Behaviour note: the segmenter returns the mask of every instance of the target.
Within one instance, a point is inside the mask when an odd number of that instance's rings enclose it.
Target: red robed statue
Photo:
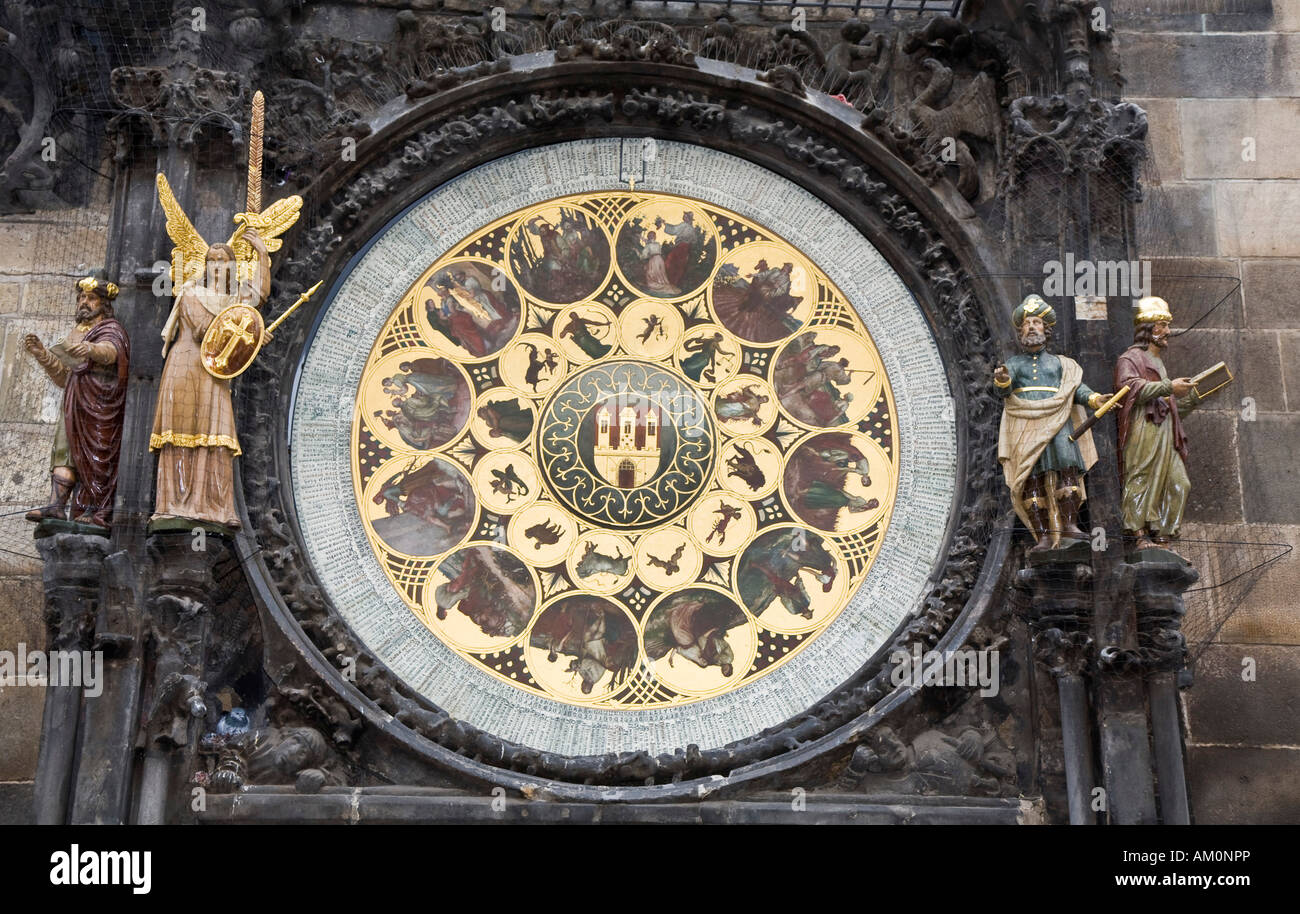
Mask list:
[[[51,493],[49,505],[28,512],[27,520],[66,519],[69,497],[72,503],[71,517],[78,523],[107,528],[111,519],[116,488],[129,369],[129,341],[123,326],[114,318],[111,302],[118,292],[117,286],[95,275],[77,281],[77,324],[64,340],[47,349],[32,333],[25,336],[24,348],[38,361],[54,383],[64,389],[60,419],[51,456]]]

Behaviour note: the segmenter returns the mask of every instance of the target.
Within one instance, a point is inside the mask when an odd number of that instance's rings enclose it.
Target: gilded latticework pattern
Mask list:
[[[571,704],[644,709],[688,703],[730,691],[788,662],[837,616],[866,577],[893,512],[899,470],[892,391],[875,345],[855,311],[821,270],[779,235],[734,213],[684,197],[624,190],[561,197],[508,215],[449,248],[408,289],[379,334],[357,392],[352,434],[354,495],[372,548],[393,587],[423,625],[481,669],[520,688]]]

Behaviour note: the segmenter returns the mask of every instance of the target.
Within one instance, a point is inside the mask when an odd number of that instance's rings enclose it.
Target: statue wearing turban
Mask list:
[[[1076,443],[1069,438],[1075,428],[1086,419],[1085,405],[1096,409],[1105,399],[1082,382],[1082,368],[1072,359],[1046,351],[1057,315],[1042,297],[1030,295],[1014,310],[1013,319],[1021,351],[994,370],[994,388],[1005,403],[1000,427],[998,455],[1016,512],[1037,539],[1030,552],[1042,552],[1059,546],[1063,541],[1080,541],[1088,538],[1078,526],[1079,513],[1086,496],[1082,477],[1098,459],[1090,432],[1085,432]]]

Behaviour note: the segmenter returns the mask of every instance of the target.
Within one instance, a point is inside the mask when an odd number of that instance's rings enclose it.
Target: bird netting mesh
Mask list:
[[[190,76],[175,60],[219,72],[242,72],[270,48],[278,78],[312,88],[315,100],[307,109],[284,108],[269,85],[267,118],[278,126],[267,142],[265,170],[273,197],[304,192],[303,220],[310,221],[317,205],[308,185],[321,166],[322,139],[353,132],[416,81],[435,79],[440,71],[552,48],[558,39],[600,38],[647,42],[664,26],[645,12],[652,4],[604,4],[622,19],[547,19],[544,15],[514,14],[508,31],[494,31],[488,21],[492,4],[482,4],[484,18],[396,14],[396,33],[307,38],[302,24],[313,11],[303,0],[279,0],[257,8],[160,0],[68,0],[60,3],[8,2],[0,12],[0,24],[11,37],[1,54],[10,65],[0,69],[0,98],[27,100],[0,113],[0,149],[10,149],[0,210],[28,228],[22,309],[23,328],[49,341],[65,333],[73,311],[72,279],[104,265],[116,157],[145,154],[141,145],[114,148],[109,123],[123,113],[125,87],[114,79],[123,67],[157,67],[160,90]],[[1017,295],[1042,290],[1042,265],[1073,250],[1091,257],[1138,258],[1151,263],[1152,291],[1172,302],[1180,332],[1209,326],[1238,333],[1240,277],[1189,252],[1179,198],[1162,180],[1157,163],[1122,144],[1100,150],[1085,182],[1060,180],[1078,167],[1059,146],[1043,142],[1026,149],[981,212],[1005,245]],[[764,0],[662,5],[678,37],[697,55],[762,71],[787,64],[798,69],[806,86],[863,109],[880,108],[899,128],[915,127],[910,92],[837,57],[837,42],[866,32],[841,32],[845,17],[921,17],[959,14],[961,0],[856,0],[771,3]],[[46,499],[48,428],[58,417],[59,395],[29,363],[0,400],[0,421],[33,423],[25,474],[0,504],[0,573],[38,573],[39,562],[23,512]],[[1188,595],[1184,629],[1193,645],[1207,644],[1284,547],[1251,540],[1251,527],[1238,536],[1182,542],[1184,552],[1201,570],[1201,580]],[[195,133],[196,158],[230,156],[231,135],[220,128]],[[1024,90],[1045,99],[1063,90],[1057,78],[1036,75]],[[810,28],[802,33],[761,17],[805,10]],[[1233,12],[1235,0],[1185,0],[1197,12]],[[1095,94],[1117,99],[1123,87],[1108,73],[1098,72]],[[1207,449],[1234,446],[1202,435],[1193,446]],[[165,133],[182,116],[155,112]],[[1058,312],[1073,308],[1066,296],[1056,296]],[[1068,325],[1059,345],[1071,345]],[[24,358],[11,346],[6,358]],[[1115,15],[1130,1],[1116,0]]]
[[[264,169],[271,199],[291,193],[304,194],[303,220],[310,223],[318,206],[309,183],[337,155],[338,137],[365,135],[367,121],[416,81],[433,79],[445,71],[588,39],[646,43],[671,22],[681,41],[699,55],[761,70],[784,65],[798,66],[809,86],[865,107],[875,100],[869,80],[834,69],[831,49],[846,18],[893,18],[904,24],[939,14],[957,15],[961,0],[802,0],[779,4],[761,0],[661,4],[605,2],[595,16],[515,10],[504,30],[493,29],[493,2],[473,10],[396,14],[388,26],[374,27],[365,3],[328,5],[361,28],[344,30],[328,20],[331,11],[296,0],[243,5],[147,0],[66,0],[56,3],[11,0],[0,6],[0,97],[0,150],[8,150],[0,191],[0,216],[21,229],[21,247],[4,266],[21,284],[21,311],[10,323],[9,335],[33,332],[48,345],[68,332],[74,310],[73,280],[105,266],[116,173],[139,156],[157,156],[150,143],[117,143],[132,108],[145,110],[158,152],[177,141],[192,151],[201,182],[207,163],[225,163],[241,153],[250,98],[241,98],[242,114],[229,124],[216,117],[194,130],[193,116],[211,104],[209,74],[242,74],[260,62],[268,77],[267,98],[268,133]],[[8,388],[0,396],[0,423],[20,424],[21,455],[0,498],[0,573],[36,574],[40,563],[23,513],[49,500],[47,453],[52,426],[60,416],[60,393],[18,346],[5,351]],[[788,28],[796,9],[807,16],[808,31]],[[785,29],[779,41],[771,40],[772,29]],[[276,92],[277,85],[305,91]],[[231,199],[230,214],[243,202]]]
[[[1052,345],[1060,352],[1077,353],[1082,337],[1074,296],[1045,285],[1049,271],[1087,264],[1099,278],[1108,264],[1126,263],[1126,287],[1076,289],[1074,294],[1107,296],[1110,315],[1107,331],[1111,348],[1119,352],[1131,342],[1130,309],[1142,295],[1156,295],[1168,301],[1175,320],[1166,361],[1172,376],[1192,376],[1221,358],[1236,375],[1246,373],[1241,280],[1237,262],[1204,255],[1203,227],[1177,183],[1166,181],[1150,148],[1122,141],[1096,149],[1059,142],[1029,142],[1009,168],[999,205],[991,219],[1007,246],[1010,272],[993,277],[1015,289],[1016,300],[1030,293],[1042,294],[1062,318]],[[1199,578],[1186,593],[1182,626],[1193,664],[1268,570],[1287,559],[1291,546],[1276,542],[1276,529],[1247,524],[1224,527],[1197,523],[1201,517],[1218,517],[1215,502],[1236,497],[1225,487],[1215,491],[1217,467],[1237,467],[1237,423],[1255,418],[1245,398],[1256,392],[1239,382],[1219,391],[1187,418],[1192,485],[1196,495],[1184,520],[1184,535],[1171,546],[1199,571]],[[1111,378],[1085,377],[1095,389],[1111,390]],[[1093,525],[1107,521],[1092,512]],[[1006,340],[1007,351],[1014,351],[1014,340]],[[1130,135],[1142,141],[1144,130]]]
[[[1183,595],[1185,611],[1182,628],[1189,649],[1188,666],[1194,668],[1196,661],[1216,639],[1227,622],[1246,602],[1248,596],[1266,573],[1284,561],[1294,561],[1290,544],[1246,539],[1230,539],[1235,534],[1225,531],[1222,539],[1182,538],[1177,551],[1199,571],[1200,577]]]

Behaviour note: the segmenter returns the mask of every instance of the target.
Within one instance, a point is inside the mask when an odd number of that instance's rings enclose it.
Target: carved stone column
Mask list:
[[[100,695],[82,702],[79,738],[79,764],[68,817],[71,823],[120,824],[128,820],[143,660],[140,644],[145,623],[140,592],[140,576],[128,550],[121,549],[108,555],[104,562],[94,626],[93,648],[103,654],[103,689]]]
[[[44,562],[43,569],[47,631],[47,651],[80,651],[90,647],[108,541],[102,537],[67,533],[60,533],[35,541]],[[69,804],[81,706],[82,688],[77,685],[52,685],[47,685],[35,785],[35,819],[38,824],[65,824]]]
[[[158,379],[162,366],[160,329],[171,305],[170,297],[155,293],[156,263],[170,260],[170,246],[155,188],[156,172],[164,170],[178,199],[198,226],[228,226],[232,201],[242,200],[242,155],[233,152],[196,182],[195,150],[219,136],[241,149],[248,94],[247,75],[205,68],[202,34],[192,29],[192,4],[175,2],[170,27],[154,58],[113,69],[108,86],[119,111],[105,127],[114,145],[115,175],[105,265],[121,287],[114,311],[135,342],[123,434],[110,564],[101,623],[95,635],[106,651],[106,691],[99,699],[85,703],[75,799],[70,814],[73,822],[121,823],[128,820],[138,777],[134,767],[142,695],[148,687],[148,645],[143,637],[146,598],[158,590],[151,580],[145,525],[152,512],[155,459],[148,449]]]
[[[1077,825],[1097,823],[1091,808],[1091,795],[1096,781],[1085,676],[1093,655],[1092,621],[1093,601],[1091,584],[1094,571],[1085,556],[1082,561],[1033,561],[1016,574],[1016,586],[1028,594],[1036,660],[1052,674],[1057,682],[1070,823]]]
[[[147,598],[151,637],[152,681],[144,699],[143,728],[146,752],[137,816],[140,824],[160,824],[167,821],[169,784],[183,779],[193,760],[207,713],[205,677],[212,607],[208,601],[215,590],[214,569],[228,545],[224,537],[213,533],[181,529],[149,535],[148,550],[156,571]]]
[[[1183,594],[1200,576],[1190,564],[1163,550],[1144,550],[1135,564],[1133,595],[1137,613],[1139,647],[1145,666],[1155,757],[1159,808],[1163,824],[1191,824],[1184,768],[1183,739],[1178,707],[1178,677],[1185,662],[1186,644],[1181,625],[1185,610]]]
[[[1058,67],[1060,95],[1016,97],[1009,102],[1009,221],[1023,274],[1036,285],[1046,263],[1134,259],[1131,205],[1140,199],[1140,166],[1145,154],[1146,114],[1135,105],[1100,99],[1092,63],[1109,53],[1112,35],[1089,26],[1098,0],[1070,0],[1024,13],[1032,21],[1052,24],[1060,41]],[[1109,821],[1119,824],[1156,821],[1144,684],[1131,662],[1137,655],[1137,637],[1120,527],[1120,488],[1114,473],[1116,449],[1113,423],[1101,422],[1092,431],[1099,459],[1086,479],[1088,527],[1093,539],[1091,637],[1100,648],[1093,678],[1092,699]],[[1090,386],[1108,390],[1115,361],[1132,329],[1125,309],[1096,307],[1100,296],[1088,296],[1081,302],[1063,294],[1057,331],[1067,349],[1072,347]]]

